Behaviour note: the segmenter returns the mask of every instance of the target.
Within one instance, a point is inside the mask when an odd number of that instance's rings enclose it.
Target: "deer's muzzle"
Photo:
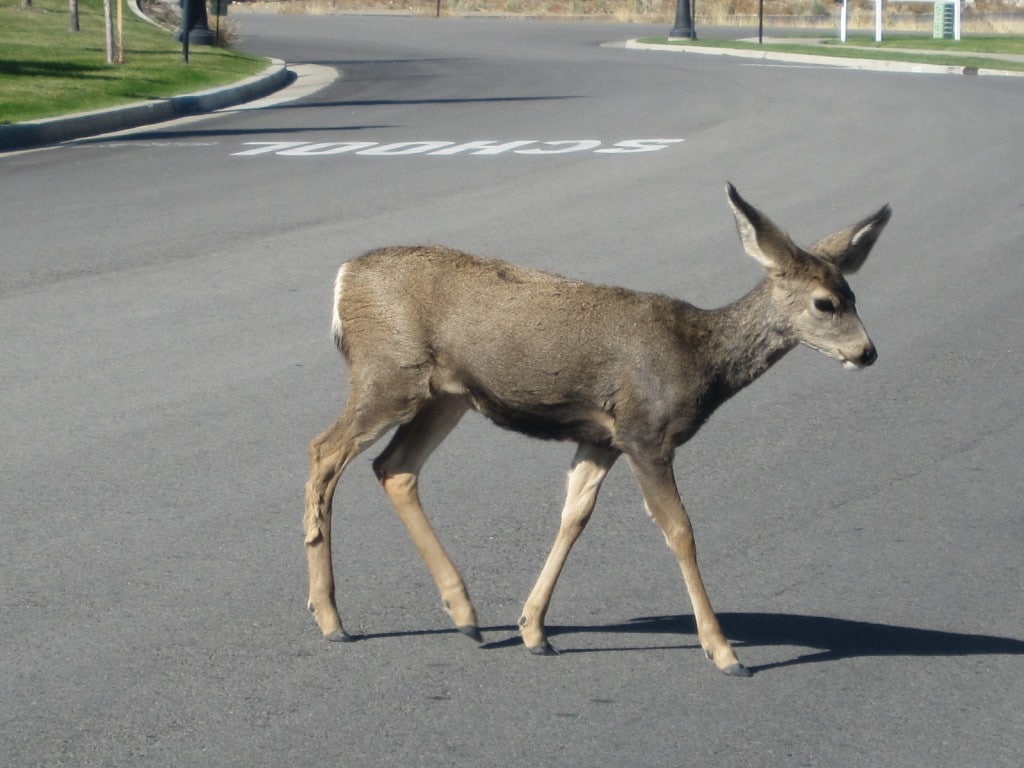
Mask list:
[[[844,354],[843,359],[844,366],[851,369],[858,369],[870,366],[877,360],[878,354],[876,349],[872,342],[868,342],[858,354],[848,356]]]

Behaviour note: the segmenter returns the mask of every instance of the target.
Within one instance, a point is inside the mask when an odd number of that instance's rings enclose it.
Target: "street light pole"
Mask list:
[[[187,0],[182,0],[181,6],[182,10],[182,25],[180,33],[180,37],[182,44],[182,56],[184,64],[189,64],[190,51],[189,48],[189,31],[192,27],[192,21],[190,13],[191,3]]]
[[[669,34],[669,38],[697,40],[695,26],[692,17],[690,4],[691,0],[677,0],[677,6],[674,26]]]

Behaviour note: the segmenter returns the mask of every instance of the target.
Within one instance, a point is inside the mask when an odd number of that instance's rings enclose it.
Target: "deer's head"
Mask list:
[[[804,251],[763,214],[741,197],[730,183],[727,192],[736,220],[741,241],[746,252],[763,266],[767,272],[778,311],[785,317],[795,340],[838,360],[850,369],[870,366],[877,358],[877,352],[857,313],[854,294],[844,276],[859,270],[891,215],[889,205],[884,206],[876,213],[852,226],[828,236]]]

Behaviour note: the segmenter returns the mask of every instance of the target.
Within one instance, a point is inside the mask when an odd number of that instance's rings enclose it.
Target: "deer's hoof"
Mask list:
[[[540,656],[556,656],[560,653],[546,640],[539,645],[534,647],[529,647],[529,653]]]
[[[458,631],[470,638],[479,645],[483,644],[484,640],[479,628],[473,625],[462,626],[457,627]]]
[[[726,675],[737,677],[751,677],[751,672],[744,666],[738,662],[736,662],[721,670]]]
[[[358,641],[358,637],[348,634],[344,629],[340,628],[330,633],[325,636],[328,641],[333,642],[348,643]]]

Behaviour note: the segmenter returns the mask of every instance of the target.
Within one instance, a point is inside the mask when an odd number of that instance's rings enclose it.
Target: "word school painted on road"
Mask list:
[[[295,157],[317,157],[347,154],[366,156],[406,156],[415,155],[448,156],[461,155],[492,156],[504,154],[533,155],[556,155],[585,152],[597,154],[630,154],[655,152],[684,141],[678,139],[626,139],[607,146],[598,140],[559,140],[549,141],[527,140],[499,141],[482,140],[460,143],[448,141],[406,141],[384,144],[366,141],[322,142],[247,142],[243,145],[250,148],[232,154],[238,156],[272,155]]]

